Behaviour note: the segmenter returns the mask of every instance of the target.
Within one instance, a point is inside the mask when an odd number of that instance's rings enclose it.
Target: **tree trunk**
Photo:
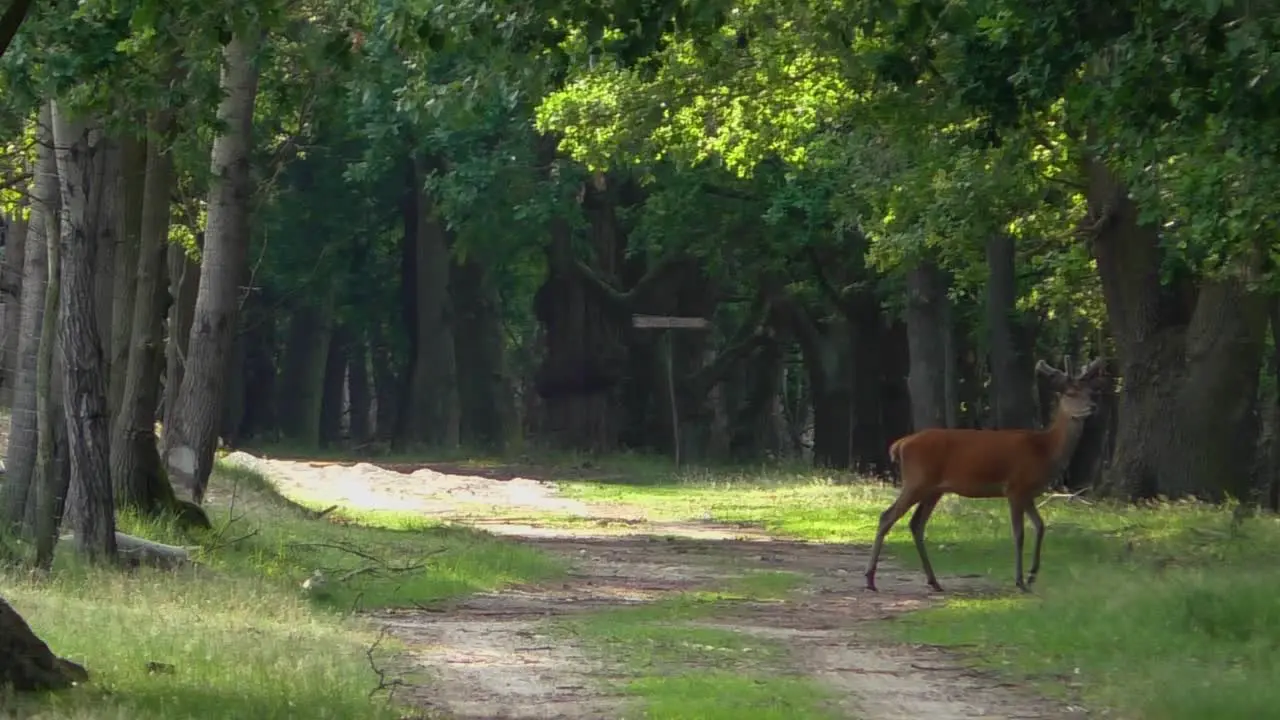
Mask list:
[[[313,448],[319,446],[325,373],[333,330],[331,292],[321,299],[325,307],[306,305],[296,308],[290,318],[281,375],[277,388],[277,403],[282,433],[285,438],[306,448]]]
[[[275,436],[278,430],[275,399],[277,385],[275,353],[276,319],[272,308],[263,308],[266,302],[259,293],[252,293],[244,308],[245,318],[243,325],[244,359],[244,410],[241,426],[236,434],[240,439],[261,439]]]
[[[132,270],[117,266],[122,275],[136,279],[130,316],[117,316],[116,323],[131,328],[131,337],[126,340],[125,369],[120,409],[114,429],[111,450],[111,466],[117,505],[150,514],[174,509],[174,493],[161,465],[155,429],[163,355],[162,327],[170,300],[166,279],[171,190],[175,177],[172,155],[167,151],[172,133],[172,113],[166,111],[153,116],[149,130],[152,140],[146,147],[138,246],[130,254],[137,263]]]
[[[24,619],[4,599],[0,597],[0,692],[10,689],[19,692],[40,692],[64,689],[88,680],[88,672],[76,663],[56,657],[45,642],[36,636]]]
[[[12,410],[14,399],[14,387],[20,362],[18,352],[19,338],[21,334],[21,305],[22,283],[27,241],[31,222],[30,217],[23,217],[24,212],[34,214],[28,207],[29,203],[24,198],[18,206],[18,214],[9,221],[6,236],[3,263],[0,267],[0,407]]]
[[[552,220],[548,253],[548,277],[534,297],[535,313],[544,330],[545,358],[534,379],[541,400],[541,424],[554,447],[591,452],[607,452],[617,447],[621,417],[617,391],[626,359],[626,350],[622,343],[622,317],[590,294],[580,272],[575,269],[571,226],[563,217]],[[615,194],[604,175],[597,175],[586,190],[583,203],[590,222],[596,272],[602,278],[616,278],[625,241],[618,226]]]
[[[61,266],[58,340],[61,348],[70,469],[72,480],[68,502],[71,522],[76,531],[77,549],[82,556],[101,562],[115,559],[115,512],[110,479],[105,364],[95,314],[96,255],[98,246],[100,194],[104,184],[103,142],[98,131],[82,118],[67,117],[55,102],[51,110],[61,193],[63,202],[60,241]]]
[[[117,193],[120,200],[116,246],[114,255],[112,316],[109,335],[102,335],[110,338],[108,397],[111,421],[114,427],[121,410],[126,385],[133,331],[131,324],[135,318],[134,305],[137,290],[143,209],[148,155],[147,141],[125,133],[120,142],[120,172],[117,178],[108,177],[106,181],[118,184]],[[166,187],[163,192],[168,193],[170,189]]]
[[[949,380],[953,371],[947,368],[948,352],[949,317],[945,278],[933,261],[921,260],[907,272],[908,292],[906,315],[910,361],[909,383],[912,407],[913,426],[917,430],[933,427],[946,427],[949,415],[947,405]]]
[[[45,102],[41,107],[37,123],[38,155],[33,191],[31,218],[23,267],[23,292],[18,333],[17,369],[15,381],[10,433],[7,450],[5,482],[0,487],[0,527],[27,537],[34,537],[34,526],[24,522],[28,503],[35,498],[32,492],[37,456],[37,376],[38,358],[45,311],[45,298],[48,285],[48,241],[59,241],[61,196],[58,181],[49,106]]]
[[[1257,439],[1254,407],[1266,320],[1265,295],[1248,287],[1261,258],[1251,258],[1232,269],[1235,277],[1195,284],[1184,272],[1168,283],[1161,282],[1162,256],[1157,228],[1139,224],[1138,211],[1127,190],[1100,161],[1088,163],[1090,213],[1100,221],[1093,247],[1124,379],[1113,466],[1117,480],[1109,489],[1129,495],[1182,497],[1192,495],[1216,501],[1230,493],[1240,497],[1247,493]]]
[[[985,249],[989,274],[986,296],[986,314],[991,382],[992,427],[998,429],[1035,427],[1035,407],[1033,378],[1022,374],[1029,364],[1019,355],[1023,345],[1018,334],[1027,332],[1017,316],[1016,303],[1018,295],[1015,265],[1015,242],[1012,236],[999,232],[990,238]]]
[[[346,401],[346,376],[348,365],[348,357],[351,347],[351,332],[346,326],[339,324],[333,328],[328,346],[321,385],[321,399],[319,411],[319,440],[321,446],[330,447],[341,442],[343,434],[343,424]]]
[[[113,358],[111,351],[115,289],[115,258],[117,246],[120,240],[118,231],[123,229],[121,188],[120,183],[122,167],[121,148],[115,137],[104,135],[100,141],[101,147],[96,161],[100,167],[95,172],[102,186],[90,189],[98,195],[94,235],[91,239],[95,242],[93,274],[93,310],[96,320],[96,331],[102,343],[101,349],[105,371],[104,382],[109,386]],[[109,405],[108,425],[114,420],[116,406]]]
[[[227,129],[214,140],[212,152],[213,177],[209,194],[207,227],[199,287],[188,346],[186,370],[174,404],[173,425],[165,427],[163,456],[172,480],[180,484],[197,504],[202,502],[213,464],[217,426],[237,319],[239,285],[246,266],[250,231],[250,155],[253,112],[257,93],[258,73],[255,57],[261,34],[254,28],[234,34],[224,49],[225,64],[221,84],[226,93],[218,108],[218,117]]]
[[[486,268],[473,258],[454,266],[450,285],[457,328],[466,328],[466,332],[457,333],[455,345],[461,415],[460,438],[467,446],[502,450],[513,430],[515,409],[513,402],[514,392],[506,376],[504,339],[499,298]]]
[[[190,336],[199,284],[200,266],[181,245],[170,244],[167,251],[169,290],[171,301],[169,313],[166,323],[166,362],[163,400],[163,428],[169,428],[174,420],[174,410],[186,367],[187,347]],[[198,247],[203,248],[203,232],[196,236]]]
[[[368,343],[364,332],[357,331],[354,336],[347,357],[347,378],[350,409],[349,431],[351,440],[358,444],[368,441],[372,436],[371,428],[372,388],[369,370],[369,352]]]
[[[374,411],[375,417],[374,436],[382,440],[392,440],[395,433],[397,419],[400,415],[399,393],[402,383],[396,376],[392,349],[389,345],[384,327],[374,326],[371,347],[371,363],[376,407]]]
[[[427,173],[424,165],[411,175],[416,198],[415,231],[411,237],[406,233],[405,240],[414,243],[411,259],[413,272],[411,285],[415,293],[411,332],[411,364],[408,371],[407,403],[401,408],[404,415],[400,446],[423,444],[431,446],[456,447],[460,441],[460,409],[454,336],[449,296],[451,258],[446,227],[429,192],[422,187]]]

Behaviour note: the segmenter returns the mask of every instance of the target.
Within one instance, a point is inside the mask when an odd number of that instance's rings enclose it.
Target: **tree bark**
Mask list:
[[[368,441],[372,436],[371,413],[373,396],[369,367],[369,350],[367,341],[364,333],[357,331],[354,337],[347,356],[347,378],[350,409],[350,436],[352,441],[358,444]]]
[[[199,284],[200,266],[181,245],[170,244],[167,251],[170,304],[169,314],[166,323],[166,364],[164,377],[163,410],[163,426],[167,428],[174,422],[174,410],[186,367],[187,347],[190,336]],[[203,248],[203,232],[196,236],[198,247]]]
[[[34,527],[24,521],[28,504],[34,497],[32,492],[37,456],[38,431],[37,424],[37,367],[45,310],[45,300],[48,283],[48,242],[51,237],[56,243],[60,237],[60,212],[61,202],[49,106],[46,102],[41,107],[37,124],[38,153],[33,188],[32,212],[23,267],[23,291],[18,337],[18,363],[7,453],[5,482],[0,487],[0,527],[27,537],[34,537]]]
[[[321,386],[321,398],[319,410],[319,437],[320,445],[326,447],[334,446],[342,441],[344,413],[346,402],[346,377],[351,340],[351,331],[343,324],[334,324],[326,353]]]
[[[76,663],[57,657],[9,603],[0,597],[0,693],[9,687],[18,692],[39,692],[64,689],[88,680],[88,672]]]
[[[108,429],[105,365],[95,314],[96,253],[98,249],[99,210],[104,176],[103,139],[85,118],[68,117],[55,102],[51,111],[62,200],[59,341],[61,348],[69,456],[72,481],[68,502],[71,522],[76,531],[78,553],[94,561],[104,562],[115,559],[115,514],[109,466]]]
[[[989,239],[986,248],[986,256],[989,273],[986,296],[986,318],[991,378],[991,401],[994,429],[1035,427],[1034,377],[1024,374],[1030,364],[1019,354],[1023,345],[1020,336],[1027,331],[1017,314],[1016,305],[1018,293],[1015,263],[1016,247],[1012,236],[999,232]]]
[[[1139,224],[1138,209],[1119,180],[1100,162],[1092,159],[1088,164],[1090,214],[1099,220],[1093,247],[1124,379],[1113,466],[1117,478],[1107,489],[1131,496],[1197,496],[1211,501],[1248,492],[1257,438],[1254,407],[1266,320],[1265,295],[1249,287],[1262,257],[1241,259],[1230,278],[1202,282],[1183,271],[1167,284],[1161,281],[1162,252],[1157,228]]]
[[[250,157],[252,122],[259,75],[255,57],[261,34],[255,29],[235,33],[224,49],[225,64],[221,84],[226,93],[218,108],[218,117],[227,129],[214,140],[212,152],[212,172],[205,246],[184,376],[176,397],[172,426],[165,427],[163,456],[171,479],[181,485],[197,504],[202,502],[212,467],[230,352],[238,314],[238,289],[247,261],[250,227]]]
[[[451,261],[447,231],[433,198],[423,186],[427,173],[425,162],[411,175],[416,198],[415,232],[404,239],[412,242],[412,285],[415,295],[411,332],[411,362],[408,372],[407,403],[401,408],[404,416],[400,447],[418,444],[442,447],[455,447],[459,444],[461,418],[453,326],[449,295]]]
[[[34,214],[24,198],[20,203],[18,214],[10,220],[7,230],[3,263],[0,268],[0,325],[2,332],[0,339],[0,407],[12,409],[14,400],[14,388],[19,365],[18,345],[21,332],[21,303],[23,271],[31,218],[22,216],[24,212]]]
[[[103,338],[110,337],[108,401],[113,428],[121,411],[130,360],[130,347],[134,333],[131,324],[135,318],[134,305],[137,292],[143,209],[148,158],[147,141],[127,134],[120,139],[120,172],[117,178],[108,177],[107,181],[119,184],[116,192],[120,200],[116,246],[114,254],[112,315],[109,336],[104,331]]]
[[[132,328],[131,337],[126,340],[125,369],[119,414],[112,433],[111,464],[117,505],[151,515],[175,508],[175,496],[161,465],[155,428],[163,353],[162,327],[170,300],[166,279],[171,192],[175,177],[172,155],[167,151],[172,133],[172,111],[162,111],[152,117],[149,129],[152,141],[146,144],[138,244],[134,252],[128,253],[137,263],[132,270],[119,267],[123,274],[136,280],[129,316],[117,316],[117,323]]]
[[[949,330],[945,277],[933,261],[922,260],[909,270],[907,278],[908,290],[906,316],[910,361],[909,384],[911,397],[913,425],[917,431],[933,427],[948,427],[948,384],[952,371],[946,366],[949,358],[947,335]]]
[[[274,310],[260,294],[254,292],[244,306],[245,319],[242,325],[244,349],[244,411],[241,425],[236,435],[238,439],[261,439],[275,436],[278,431],[276,408],[277,374],[275,357],[276,319]]]
[[[277,403],[282,433],[284,437],[306,448],[313,448],[319,445],[325,373],[333,330],[332,306],[332,294],[328,293],[320,302],[324,303],[324,308],[306,304],[296,307],[290,317],[281,377],[277,387]]]
[[[473,258],[454,266],[450,285],[457,327],[466,330],[457,334],[455,346],[461,414],[460,433],[462,441],[468,446],[501,450],[513,430],[515,410],[513,402],[514,392],[506,376],[504,338],[498,296],[487,269]]]
[[[371,363],[376,407],[374,411],[375,419],[374,436],[382,440],[391,441],[395,435],[397,419],[400,415],[399,400],[402,383],[396,375],[392,349],[387,339],[385,329],[375,325],[371,347]]]
[[[103,135],[97,161],[100,167],[94,171],[101,186],[91,189],[98,195],[94,235],[92,239],[95,243],[93,275],[93,310],[96,321],[96,331],[102,343],[101,349],[110,404],[109,385],[113,358],[111,351],[115,289],[115,255],[119,238],[118,231],[123,228],[120,179],[122,167],[120,146],[114,137]],[[117,406],[109,405],[108,423],[113,421]]]

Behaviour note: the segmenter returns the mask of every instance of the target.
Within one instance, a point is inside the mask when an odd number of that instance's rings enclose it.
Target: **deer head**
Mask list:
[[[1049,365],[1042,360],[1038,361],[1036,368],[1037,372],[1048,377],[1052,388],[1059,394],[1059,410],[1076,419],[1084,419],[1091,415],[1096,409],[1095,395],[1103,386],[1106,379],[1103,371],[1105,363],[1102,358],[1098,358],[1087,364],[1074,378],[1065,372]]]

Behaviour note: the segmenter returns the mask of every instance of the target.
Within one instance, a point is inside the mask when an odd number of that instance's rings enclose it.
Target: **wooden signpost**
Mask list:
[[[669,330],[673,329],[704,330],[710,329],[710,320],[700,317],[661,316],[635,314],[632,319],[634,328],[642,329]],[[665,358],[672,426],[674,459],[676,466],[680,466],[681,453],[680,448],[679,417],[677,402],[677,395],[674,382],[673,355],[671,336],[664,332],[665,346]]]

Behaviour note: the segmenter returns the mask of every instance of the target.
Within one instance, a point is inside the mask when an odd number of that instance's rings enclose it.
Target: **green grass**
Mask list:
[[[556,632],[571,636],[601,656],[627,678],[619,683],[621,691],[640,699],[647,719],[732,720],[747,718],[754,720],[823,720],[836,717],[827,708],[828,693],[809,678],[786,672],[786,649],[775,642],[726,629],[698,626],[695,621],[712,618],[729,603],[750,600],[780,599],[804,581],[802,577],[788,572],[762,572],[745,575],[719,590],[682,593],[649,604],[604,611],[555,623]]]
[[[437,525],[400,515],[361,513],[358,524],[341,525],[309,517],[268,489],[262,478],[240,469],[223,467],[215,478],[208,505],[217,531],[185,538],[170,528],[121,517],[121,530],[176,544],[199,544],[200,567],[176,572],[145,570],[123,573],[80,567],[61,549],[51,576],[42,579],[12,571],[0,571],[0,590],[56,653],[84,664],[92,674],[91,683],[66,693],[22,700],[6,709],[31,718],[165,718],[401,718],[381,697],[368,698],[378,681],[366,652],[376,637],[347,610],[429,602],[466,593],[557,576],[565,569],[556,561],[536,551],[474,531]],[[319,592],[305,592],[299,584],[318,569],[329,579]],[[389,667],[395,647],[385,640],[373,657],[379,667]],[[171,672],[150,673],[147,663],[163,663]]]
[[[984,665],[1036,683],[1047,692],[1078,692],[1086,702],[1113,709],[1124,717],[1168,720],[1272,716],[1280,702],[1280,567],[1280,519],[1267,514],[1233,527],[1230,510],[1178,502],[1148,508],[1052,501],[1042,511],[1048,525],[1041,576],[1033,596],[953,597],[941,607],[901,618],[894,631],[905,640],[962,647]],[[839,485],[799,473],[776,471],[730,473],[691,471],[677,475],[653,468],[632,484],[582,483],[567,485],[568,494],[587,500],[642,506],[653,519],[711,518],[719,521],[756,523],[774,533],[812,540],[867,544],[873,539],[878,516],[894,497],[895,489],[875,484]],[[948,575],[977,573],[989,577],[996,588],[1012,591],[1013,557],[1005,502],[948,498],[940,505],[927,530],[930,555],[945,588]],[[901,566],[918,573],[919,563],[904,519],[889,536],[885,551]],[[856,583],[861,566],[849,568]]]

